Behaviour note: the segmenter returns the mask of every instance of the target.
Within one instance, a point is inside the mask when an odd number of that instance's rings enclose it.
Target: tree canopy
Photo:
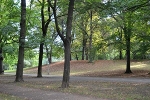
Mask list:
[[[21,5],[21,1],[7,0],[1,0],[0,3],[0,62],[0,73],[3,73],[3,69],[16,69],[17,63],[18,56],[19,52],[20,42],[24,42],[23,49],[24,47],[23,63],[24,67],[29,67],[38,66],[38,72],[37,76],[42,78],[42,65],[50,63],[57,59],[65,60],[64,69],[64,75],[68,75],[63,77],[62,87],[68,87],[70,68],[69,60],[87,60],[92,63],[95,60],[105,59],[109,60],[116,59],[126,59],[127,61],[126,73],[131,73],[130,64],[130,59],[150,59],[150,49],[150,40],[150,4],[149,0],[84,0],[27,0],[26,12],[27,13],[21,16],[22,8],[25,4]],[[26,24],[23,26],[25,34],[21,39],[20,35],[21,31],[22,31],[20,22],[21,18],[24,18]],[[23,2],[24,0],[20,0]]]

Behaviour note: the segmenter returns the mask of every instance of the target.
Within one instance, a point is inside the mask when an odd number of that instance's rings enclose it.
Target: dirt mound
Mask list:
[[[117,71],[103,72],[97,72],[87,73],[79,76],[83,76],[96,77],[149,77],[150,79],[150,75],[148,70],[133,70],[132,73],[128,74],[126,74],[124,70],[117,70]]]
[[[150,72],[150,68],[149,66],[150,62],[148,61],[144,61],[140,62],[136,61],[131,62],[131,69],[133,73],[131,74],[124,74],[126,66],[126,61],[122,60],[99,60],[92,63],[87,62],[89,61],[84,60],[80,60],[78,61],[71,61],[70,63],[71,75],[78,76],[82,76],[99,77],[150,77],[150,74],[147,74]],[[44,65],[42,68],[42,73],[45,74],[58,75],[62,75],[63,73],[64,62],[62,61],[60,62],[53,63],[49,65]],[[28,69],[30,70],[25,70],[24,73],[37,73],[37,66],[36,68]]]

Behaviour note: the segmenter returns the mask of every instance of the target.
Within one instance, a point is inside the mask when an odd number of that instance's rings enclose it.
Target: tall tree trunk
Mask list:
[[[89,56],[88,53],[89,53],[87,45],[86,44],[85,50],[86,60],[89,60]]]
[[[69,87],[70,71],[70,62],[71,50],[70,52],[71,44],[70,46],[71,42],[71,38],[72,22],[73,17],[74,1],[76,0],[69,0],[68,14],[67,21],[66,36],[63,35],[63,33],[61,33],[58,23],[56,12],[57,6],[57,0],[54,0],[54,4],[53,5],[55,6],[50,5],[53,10],[55,20],[55,24],[57,32],[63,42],[65,50],[64,48],[64,60],[65,58],[64,65],[64,69],[62,83],[61,87],[64,88],[65,88]]]
[[[76,52],[76,60],[79,60],[79,58]]]
[[[123,57],[122,54],[122,49],[120,49],[119,54],[119,58],[121,61]]]
[[[71,45],[70,47],[71,37],[72,22],[73,16],[74,2],[76,0],[69,0],[68,14],[67,21],[67,26],[66,35],[66,39],[64,41],[65,55],[64,70],[62,84],[62,88],[66,88],[69,87],[70,72],[70,53],[71,55],[70,49]]]
[[[130,38],[129,35],[126,41],[126,59],[127,59],[126,72],[124,73],[132,73],[131,69],[130,68]]]
[[[42,43],[40,44],[39,57],[38,70],[37,77],[42,77],[42,66],[43,54],[43,49],[44,43]]]
[[[43,53],[44,39],[46,35],[45,27],[45,23],[44,12],[44,8],[45,0],[42,0],[42,2],[40,2],[41,6],[41,16],[42,30],[42,39],[40,45],[39,52],[39,56],[38,69],[37,77],[42,77],[42,67]]]
[[[3,64],[3,59],[2,52],[2,48],[0,46],[0,74],[3,74],[4,73]]]
[[[2,50],[3,46],[3,42],[2,41],[3,37],[4,36],[0,35],[0,74],[3,74],[3,51]],[[1,2],[0,4],[0,8],[3,6]],[[0,19],[2,19],[2,14],[0,14]],[[0,22],[0,25],[2,25],[2,22]],[[0,9],[0,13],[2,10],[3,9]],[[0,34],[1,34],[1,33],[0,32]]]
[[[119,49],[119,59],[122,60],[123,58],[122,50],[122,46],[120,46]],[[121,28],[119,32],[119,28],[118,30],[120,39],[120,45],[122,45],[122,35],[123,33]]]
[[[84,41],[83,39],[82,50],[82,60],[84,60],[85,56],[85,50]]]
[[[47,29],[49,24],[51,20],[50,11],[50,2],[51,1],[47,0],[49,6],[48,7],[48,15],[49,17],[47,21],[45,23],[45,17],[44,19],[45,14],[44,16],[44,10],[45,0],[42,0],[42,2],[39,1],[40,4],[42,5],[41,10],[41,15],[42,29],[42,40],[40,44],[39,57],[38,70],[37,77],[42,77],[42,66],[43,54],[43,50],[45,39],[47,33]]]
[[[70,71],[70,40],[67,40],[67,38],[64,44],[65,50],[64,49],[65,57],[64,68],[63,77],[62,84],[62,88],[66,88],[69,87]]]
[[[90,34],[89,47],[89,62],[93,62],[94,58],[93,60],[92,47],[92,43],[93,33],[92,22],[92,18],[93,14],[92,16],[92,10],[90,13]]]
[[[26,0],[21,0],[21,17],[20,28],[21,26],[19,41],[19,46],[18,61],[17,66],[16,77],[15,81],[17,82],[21,82],[25,80],[23,80],[23,75],[24,61],[24,51],[25,41],[26,27]]]
[[[131,29],[129,27],[125,27],[124,30],[126,42],[126,61],[127,59],[126,69],[125,73],[132,73],[131,69],[130,68],[130,43]]]
[[[82,48],[82,60],[86,59],[85,58],[86,43],[87,41],[86,34],[83,33]]]
[[[80,21],[81,22],[81,26],[78,27],[82,30],[82,60],[85,60],[86,58],[86,52],[87,46],[86,48],[87,44],[88,34],[86,31],[87,24],[86,24],[88,21],[87,17],[86,20]],[[81,16],[81,19],[85,19],[85,18]]]

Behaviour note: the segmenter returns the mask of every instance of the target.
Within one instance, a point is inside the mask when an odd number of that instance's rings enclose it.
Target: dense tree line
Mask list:
[[[148,59],[150,54],[149,49],[149,45],[150,29],[149,27],[150,23],[149,18],[150,20],[150,4],[149,0],[128,0],[130,1],[122,0],[82,0],[84,1],[76,0],[59,0],[29,0],[27,4],[24,0],[19,1],[7,0],[0,0],[0,9],[1,13],[0,18],[0,73],[3,73],[4,66],[17,66],[16,77],[16,81],[23,81],[23,68],[27,66],[38,66],[37,77],[42,77],[42,66],[44,58],[48,60],[49,64],[53,61],[52,57],[59,58],[64,58],[64,71],[63,76],[62,87],[65,88],[69,86],[70,70],[70,60],[89,60],[89,62],[93,62],[94,60],[107,59],[127,59],[127,65],[125,73],[132,73],[130,66],[130,59]]]

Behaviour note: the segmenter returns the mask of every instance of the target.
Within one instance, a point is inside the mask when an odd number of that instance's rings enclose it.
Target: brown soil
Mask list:
[[[88,63],[88,61],[85,61],[82,60],[78,61],[71,61],[71,75],[77,76],[81,76],[98,77],[150,77],[150,73],[149,61],[141,61],[143,62],[133,61],[131,63],[131,67],[132,73],[130,74],[125,74],[126,62],[123,60],[99,60],[92,63]],[[44,65],[42,69],[43,74],[47,74],[48,69],[50,70],[50,74],[59,75],[57,74],[62,75],[63,71],[64,62],[58,62],[57,63],[53,63],[49,65]],[[31,73],[29,74],[37,73],[37,67],[29,70],[25,70],[24,74],[25,73]],[[141,66],[139,67],[134,67],[136,66]],[[133,69],[132,67],[133,65]]]

